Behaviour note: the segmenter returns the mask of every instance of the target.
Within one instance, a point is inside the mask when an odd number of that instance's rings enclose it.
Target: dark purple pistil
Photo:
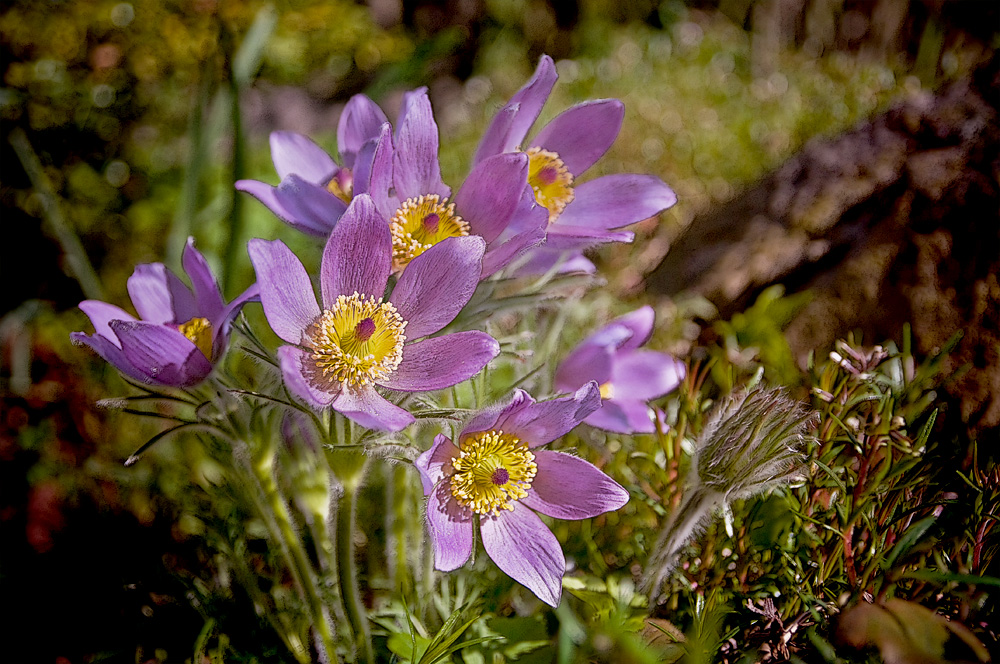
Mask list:
[[[492,473],[491,477],[491,481],[497,486],[503,486],[508,482],[510,477],[508,472],[504,467],[499,467]]]
[[[435,213],[430,213],[424,217],[423,222],[424,229],[429,233],[434,233],[438,230],[440,219],[439,215]]]
[[[549,167],[545,167],[540,169],[537,175],[538,180],[544,185],[550,185],[555,182],[558,176],[557,168]]]
[[[360,341],[367,341],[374,333],[376,329],[376,326],[374,322],[370,317],[366,317],[357,324],[354,331],[356,338]]]

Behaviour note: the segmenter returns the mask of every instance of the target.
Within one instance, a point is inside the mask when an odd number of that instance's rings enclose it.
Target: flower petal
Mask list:
[[[309,378],[311,364],[309,353],[295,346],[282,346],[278,348],[277,353],[284,383],[291,393],[315,410],[322,410],[329,407],[340,393],[340,389],[338,383],[330,390],[325,389]]]
[[[321,314],[309,277],[300,261],[281,240],[270,241],[251,239],[248,243],[248,252],[256,273],[265,315],[272,328],[279,337],[288,343],[297,344],[302,341],[302,332]]]
[[[514,150],[524,142],[525,137],[540,113],[557,79],[557,72],[550,56],[542,55],[532,77],[510,100],[493,121],[485,133],[476,154],[474,163],[478,163],[489,156]]]
[[[225,307],[225,303],[218,285],[205,258],[195,247],[193,237],[189,237],[183,253],[182,260],[183,267],[191,281],[198,314],[214,322],[222,312]]]
[[[321,261],[321,288],[323,307],[330,309],[340,295],[351,295],[356,292],[360,294],[379,298],[383,296],[391,267],[392,241],[388,223],[377,211],[371,197],[365,193],[355,197],[327,241]]]
[[[540,245],[545,240],[545,227],[539,226],[516,235],[501,243],[499,242],[489,247],[483,258],[482,272],[481,279],[486,279],[505,267],[532,248]]]
[[[406,333],[407,339],[416,339],[436,332],[452,321],[471,298],[478,284],[481,273],[481,263],[485,247],[483,239],[476,236],[447,238],[413,259],[402,272],[389,300],[394,304],[403,320],[407,321]]]
[[[601,398],[597,383],[592,381],[578,389],[573,396],[554,399],[535,403],[529,406],[502,416],[497,423],[497,427],[516,436],[533,448],[549,443],[567,433],[580,423],[584,418],[600,406]]]
[[[450,490],[450,482],[445,480],[438,483],[427,496],[426,517],[434,551],[435,569],[446,572],[452,571],[464,565],[471,555],[473,544],[473,512],[455,502]]]
[[[290,217],[292,225],[301,228],[316,229],[316,233],[324,237],[333,229],[346,210],[347,204],[324,187],[310,183],[296,175],[292,174],[283,179],[274,192],[274,198],[277,204]]]
[[[624,116],[624,105],[618,99],[605,99],[585,102],[569,108],[551,121],[531,142],[532,145],[557,153],[572,174],[578,177],[597,161],[611,146],[618,135]]]
[[[527,495],[520,501],[528,507],[550,517],[575,520],[594,517],[609,511],[617,510],[627,503],[629,496],[628,491],[592,464],[580,458],[564,453],[546,450],[534,451],[537,471]]]
[[[563,223],[560,216],[549,226],[545,245],[547,249],[562,251],[578,251],[599,243],[616,242],[631,243],[634,238],[634,233],[630,231],[612,231]]]
[[[559,365],[555,373],[554,382],[556,389],[560,392],[574,391],[591,381],[595,381],[600,385],[610,380],[612,372],[613,349],[603,345],[587,343],[586,342],[574,348]]]
[[[446,199],[450,194],[450,190],[441,179],[438,157],[439,138],[426,88],[422,87],[405,95],[394,142],[395,154],[393,177],[397,195],[401,201],[426,194],[436,194]]]
[[[307,234],[325,237],[329,232],[325,222],[319,226],[315,225],[318,221],[311,218],[303,220],[295,218],[289,210],[285,209],[283,202],[278,200],[278,188],[256,180],[238,180],[235,184],[235,188],[251,195],[257,199],[283,222],[302,232]]]
[[[413,422],[415,418],[407,411],[386,400],[371,387],[364,387],[357,391],[343,390],[333,404],[334,409],[356,422],[367,428],[385,431],[400,431]]]
[[[460,439],[464,440],[469,434],[500,428],[496,425],[501,419],[505,419],[512,414],[529,407],[536,402],[527,392],[515,388],[509,401],[496,404],[478,411],[465,426],[461,432]]]
[[[380,213],[387,218],[399,207],[399,200],[389,194],[393,187],[392,175],[393,151],[391,125],[385,122],[376,137],[364,143],[356,156],[353,178],[354,194],[370,193]]]
[[[106,339],[120,349],[120,341],[109,326],[110,321],[114,320],[135,321],[135,317],[116,306],[97,300],[85,300],[79,304],[79,308],[88,316],[95,330],[95,334]]]
[[[635,349],[647,343],[651,336],[655,321],[655,312],[651,306],[647,305],[614,319],[611,324],[624,327],[633,333],[628,338],[623,340],[618,344],[618,348],[625,350]]]
[[[648,350],[618,351],[615,358],[611,380],[614,390],[614,399],[634,399],[645,401],[659,397],[675,389],[685,377],[685,364],[665,353]]]
[[[476,374],[491,360],[499,354],[499,343],[486,333],[478,331],[464,331],[437,337],[428,338],[418,342],[404,345],[402,360],[396,370],[378,384],[391,389],[405,391],[426,391],[442,389],[462,382]]]
[[[389,121],[382,109],[369,98],[362,94],[353,95],[345,106],[339,118],[337,132],[337,145],[344,163],[347,168],[355,169],[356,156],[366,142],[379,136],[381,126]]]
[[[480,517],[480,529],[485,550],[501,570],[533,592],[539,599],[553,607],[558,606],[561,597],[562,577],[565,571],[565,558],[558,541],[537,515],[523,505],[512,503],[513,510],[505,510],[494,517]]]
[[[287,131],[276,131],[271,133],[269,139],[272,159],[279,178],[283,180],[288,176],[294,174],[306,182],[325,186],[337,169],[337,166],[328,153],[307,137],[298,133]]]
[[[527,185],[528,159],[524,153],[507,153],[488,158],[473,168],[455,197],[454,202],[459,213],[469,224],[471,233],[482,236],[488,243],[494,241],[506,228],[519,205],[522,193]]]
[[[143,321],[114,321],[108,323],[119,339],[124,356],[136,370],[147,377],[146,382],[179,387],[187,387],[201,382],[212,371],[212,365],[203,353],[190,340],[177,330],[167,326]]]
[[[526,276],[543,275],[553,270],[558,274],[578,273],[583,274],[594,274],[597,267],[578,250],[552,250],[544,244],[533,249],[527,254],[526,258],[513,269],[512,274],[516,276]]]
[[[623,434],[644,433],[652,433],[656,430],[651,410],[645,401],[622,399],[605,399],[600,408],[585,419],[585,423],[596,428]]]
[[[119,371],[135,380],[146,383],[151,382],[151,377],[134,367],[119,346],[120,342],[109,328],[109,332],[112,336],[113,340],[97,334],[92,335],[76,332],[70,334],[71,341],[75,344],[88,346],[107,362],[113,366]]]
[[[139,264],[127,281],[127,289],[133,304],[141,319],[150,322],[160,324],[176,324],[185,322],[197,316],[198,312],[194,296],[189,288],[171,271],[161,263]]]
[[[255,282],[226,306],[215,319],[211,321],[213,329],[213,353],[212,357],[218,359],[223,353],[228,343],[232,322],[239,313],[244,305],[250,302],[260,302],[260,286]]]
[[[575,197],[559,217],[559,222],[572,226],[605,229],[617,229],[649,218],[674,205],[677,199],[673,191],[660,179],[651,175],[616,174],[601,177],[582,183],[574,188]]]
[[[415,460],[414,464],[420,474],[425,495],[430,494],[434,486],[446,476],[445,467],[451,464],[452,460],[458,456],[458,447],[446,436],[442,434],[436,434],[432,447],[423,453]]]

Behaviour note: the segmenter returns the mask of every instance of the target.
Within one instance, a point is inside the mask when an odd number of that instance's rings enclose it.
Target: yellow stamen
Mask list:
[[[210,360],[212,359],[213,343],[213,331],[210,323],[205,317],[197,317],[178,325],[178,330],[187,338]]]
[[[353,179],[351,173],[346,169],[341,169],[341,173],[331,179],[327,186],[328,191],[347,203],[351,202],[353,195]]]
[[[366,298],[356,292],[350,296],[340,295],[331,309],[325,310],[304,332],[303,344],[312,350],[313,368],[311,378],[327,388],[339,383],[347,387],[358,387],[374,383],[391,374],[401,362],[406,323],[397,312],[394,306],[374,297]]]
[[[395,213],[390,223],[393,245],[393,271],[397,272],[402,271],[408,263],[434,245],[449,237],[461,237],[469,235],[469,225],[462,217],[456,214],[454,204],[443,201],[435,193],[406,200]]]
[[[554,221],[574,198],[573,184],[574,178],[556,152],[550,152],[537,147],[532,147],[526,153],[529,159],[528,183],[533,189],[536,202],[549,210],[549,223]]]
[[[604,383],[599,386],[600,395],[602,399],[610,399],[614,398],[614,388],[610,381]]]
[[[473,434],[461,442],[459,456],[451,461],[455,472],[451,479],[451,491],[458,503],[482,515],[496,515],[499,509],[513,510],[511,503],[525,497],[537,472],[534,456],[529,450],[527,445],[514,436],[500,431],[493,430]]]

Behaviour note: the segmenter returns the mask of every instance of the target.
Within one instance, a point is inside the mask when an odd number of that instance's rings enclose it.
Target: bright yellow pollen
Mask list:
[[[197,317],[178,325],[178,330],[187,338],[210,360],[212,359],[213,341],[213,331],[210,323],[205,317]]]
[[[512,435],[493,430],[474,434],[462,441],[458,457],[451,461],[455,472],[451,479],[451,491],[458,503],[482,515],[496,515],[499,509],[513,510],[511,503],[525,497],[537,472],[534,456],[528,449],[528,445]]]
[[[610,381],[604,383],[599,386],[600,395],[602,399],[610,399],[614,398],[614,388]]]
[[[374,383],[391,374],[401,363],[406,323],[397,312],[394,306],[374,297],[365,297],[356,292],[350,296],[340,295],[331,309],[326,309],[304,332],[303,345],[311,349],[314,366],[310,378],[328,387],[335,382],[350,387],[358,387]]]
[[[390,223],[393,246],[393,272],[399,272],[412,260],[434,245],[449,237],[461,237],[469,235],[469,224],[456,213],[454,204],[443,201],[435,193],[406,200],[395,213]]]
[[[347,203],[351,202],[353,195],[353,179],[350,177],[345,178],[342,183],[338,177],[334,177],[327,185],[328,191]]]
[[[537,147],[532,147],[526,153],[529,159],[528,183],[533,189],[536,202],[549,210],[549,223],[554,221],[574,198],[573,184],[574,178],[556,152],[547,151]]]

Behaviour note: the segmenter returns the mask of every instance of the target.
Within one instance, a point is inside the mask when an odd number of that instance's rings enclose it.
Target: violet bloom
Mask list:
[[[529,157],[529,182],[538,203],[549,211],[545,251],[574,252],[596,243],[614,241],[631,242],[634,233],[615,230],[655,215],[676,203],[674,192],[656,176],[629,174],[607,175],[579,184],[575,181],[610,148],[619,132],[624,114],[624,105],[617,99],[592,100],[573,106],[556,117],[531,140],[526,138],[554,86],[557,76],[552,58],[543,55],[532,78],[498,113],[484,134],[474,160],[478,164],[495,155],[523,150]]]
[[[340,116],[337,133],[337,142],[343,166],[338,166],[326,152],[306,136],[288,131],[273,132],[270,136],[272,160],[281,182],[277,187],[255,180],[236,181],[236,188],[254,196],[282,220],[297,229],[308,234],[326,237],[343,214],[354,195],[366,192],[373,157],[372,142],[377,140],[387,119],[381,109],[367,97],[359,94],[350,99]]]
[[[380,213],[390,222],[393,245],[393,272],[399,272],[412,260],[445,238],[478,235],[486,241],[482,278],[490,276],[532,246],[544,240],[546,212],[534,203],[527,187],[530,160],[523,154],[498,154],[483,160],[474,168],[452,200],[450,188],[442,181],[438,157],[439,135],[425,87],[405,94],[392,146],[392,160],[376,158],[371,168],[370,193]]]
[[[366,193],[355,197],[326,243],[321,264],[319,305],[308,274],[296,256],[280,241],[250,240],[249,253],[260,283],[260,297],[267,319],[275,333],[288,344],[277,349],[285,384],[294,395],[315,409],[332,408],[366,427],[397,431],[414,421],[413,415],[387,400],[376,391],[376,386],[403,391],[428,391],[450,387],[478,373],[500,351],[497,341],[481,331],[465,331],[429,338],[453,320],[471,297],[478,283],[485,242],[477,237],[448,239],[413,260],[399,278],[387,300],[383,299],[391,267],[392,240],[389,228]]]
[[[584,419],[588,425],[619,433],[651,433],[656,430],[647,402],[664,395],[675,389],[685,377],[685,365],[666,353],[639,349],[651,338],[654,322],[654,311],[650,306],[646,306],[616,319],[593,334],[574,349],[556,369],[555,386],[560,391],[572,391],[590,381],[597,381],[603,399],[601,407]]]
[[[559,604],[565,559],[559,542],[535,512],[560,519],[583,519],[621,508],[630,496],[624,488],[587,461],[566,453],[538,449],[569,432],[601,403],[597,383],[589,383],[570,396],[536,403],[526,392],[516,389],[510,403],[477,413],[463,429],[456,445],[444,435],[436,436],[433,446],[416,460],[427,499],[426,513],[437,570],[450,571],[461,567],[471,555],[474,538],[474,518],[478,520],[484,548],[499,568],[554,608]]]
[[[74,343],[88,346],[123,373],[136,380],[148,384],[177,387],[190,387],[205,379],[227,347],[233,319],[245,303],[258,297],[256,283],[227,305],[204,257],[195,247],[193,238],[189,238],[181,260],[192,285],[191,289],[161,263],[138,265],[127,283],[127,290],[141,321],[115,305],[95,300],[82,301],[79,306],[88,316],[95,329],[94,335],[75,332],[70,335]]]

